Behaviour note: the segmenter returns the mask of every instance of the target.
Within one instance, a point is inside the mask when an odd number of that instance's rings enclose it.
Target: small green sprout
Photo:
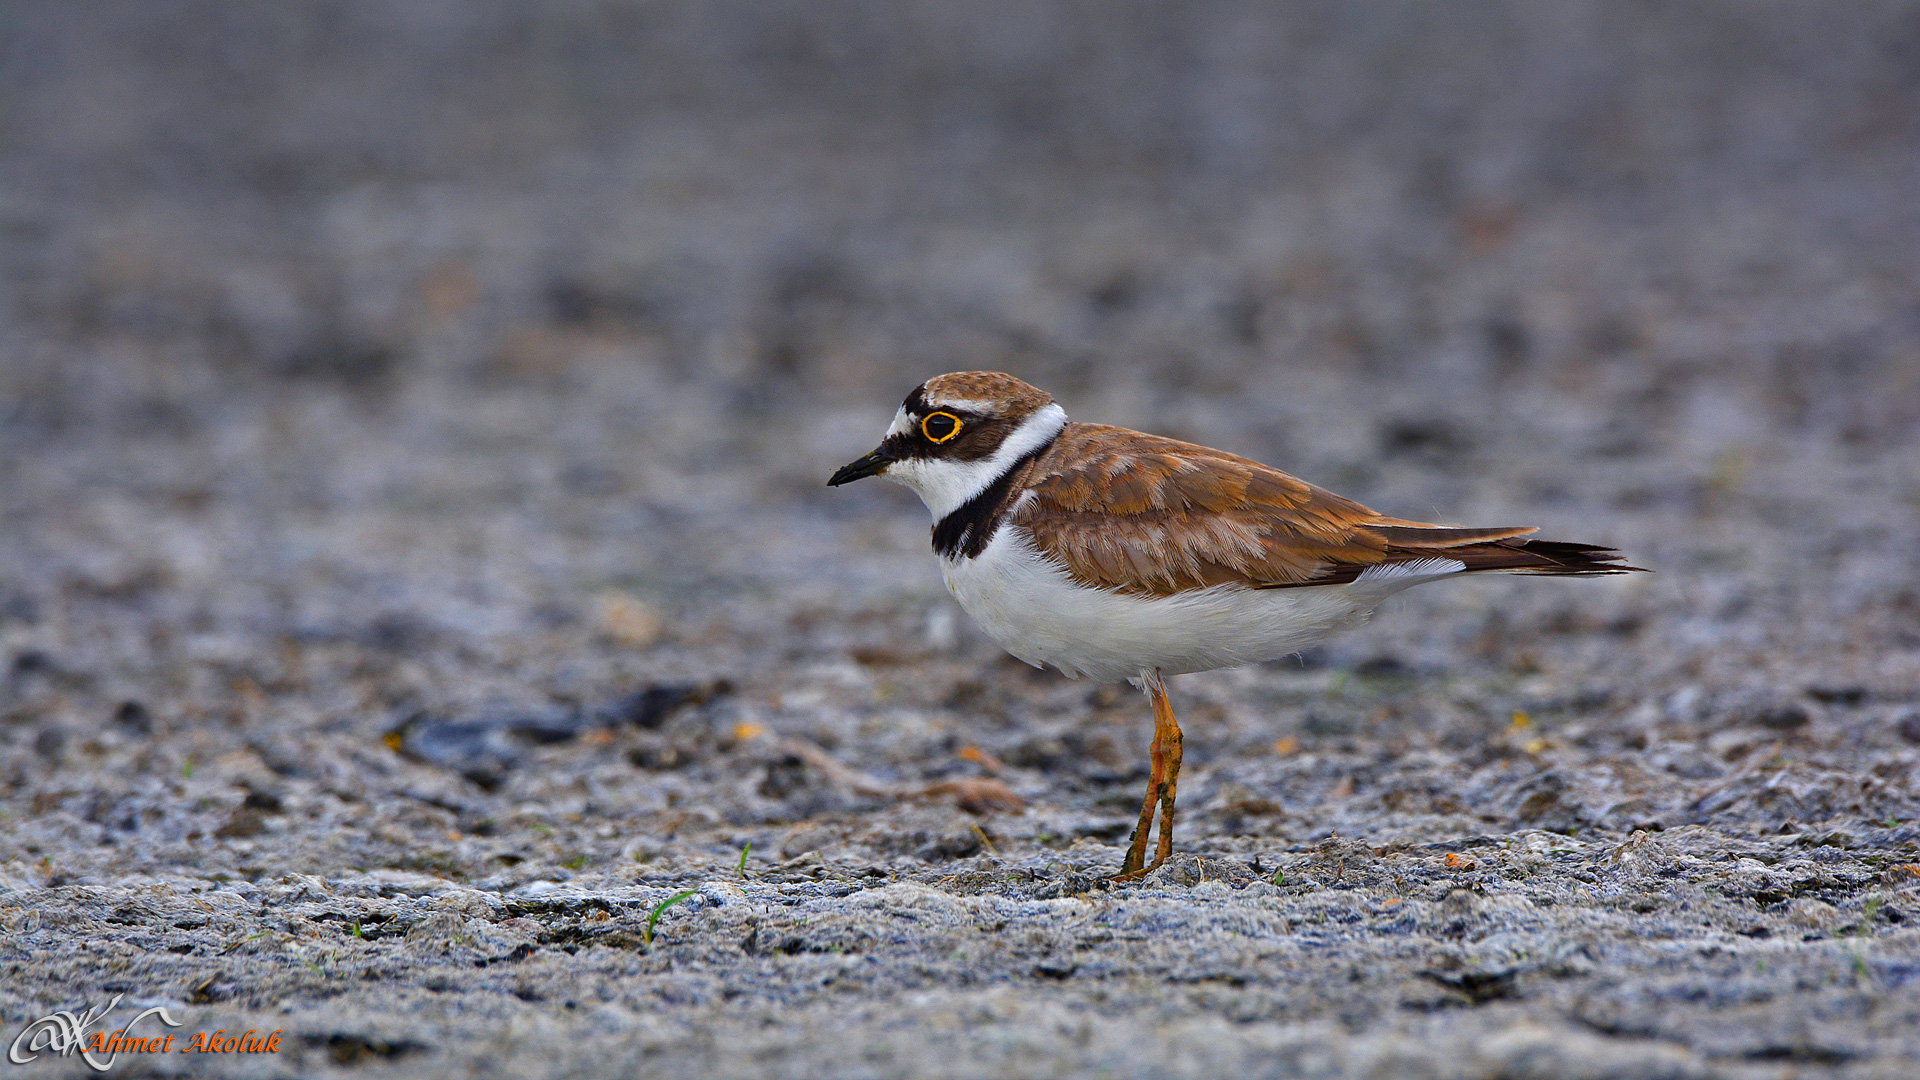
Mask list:
[[[221,950],[221,956],[230,953],[247,943],[268,935],[269,931],[261,930],[236,940]]]
[[[1283,872],[1282,868],[1276,868],[1272,876],[1271,884],[1276,887],[1283,887],[1284,883]]]
[[[650,945],[653,939],[655,926],[668,908],[697,894],[697,890],[686,890],[666,898],[653,908],[649,914],[643,934],[643,940],[645,944]]]
[[[737,875],[744,880],[747,859],[751,849],[750,841],[743,844],[740,854],[737,869]]]
[[[194,759],[189,755],[183,762],[181,768],[181,774],[184,779],[191,779],[194,771]]]

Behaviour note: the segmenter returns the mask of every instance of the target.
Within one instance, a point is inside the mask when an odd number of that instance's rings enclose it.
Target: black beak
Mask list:
[[[882,448],[877,449],[837,470],[828,481],[828,486],[838,486],[882,473],[896,460]]]

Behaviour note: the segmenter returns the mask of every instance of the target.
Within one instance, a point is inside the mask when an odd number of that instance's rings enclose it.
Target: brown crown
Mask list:
[[[1008,419],[1023,418],[1053,402],[1051,395],[1013,376],[997,372],[974,371],[943,374],[927,380],[920,389],[919,396],[929,405],[936,408],[944,403],[978,402],[991,415]]]

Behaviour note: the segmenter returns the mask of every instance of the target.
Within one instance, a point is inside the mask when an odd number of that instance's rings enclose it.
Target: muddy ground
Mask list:
[[[1913,4],[1202,5],[1109,10],[948,2],[920,4],[10,4],[0,40],[0,911],[6,1040],[52,1010],[164,1005],[186,1032],[284,1031],[275,1055],[123,1055],[115,1074],[318,1076],[1910,1077],[1920,1071],[1920,290],[1920,13]],[[1074,417],[1133,425],[1247,453],[1406,517],[1543,527],[1547,536],[1617,545],[1656,574],[1594,581],[1472,581],[1407,593],[1362,630],[1287,662],[1173,680],[1186,737],[1179,858],[1140,884],[1110,885],[1145,778],[1150,712],[1136,692],[1030,670],[997,652],[942,592],[918,501],[878,482],[829,492],[824,477],[874,443],[902,395],[928,374],[979,366],[1011,370],[1053,391]],[[45,1055],[21,1075],[89,1074]]]

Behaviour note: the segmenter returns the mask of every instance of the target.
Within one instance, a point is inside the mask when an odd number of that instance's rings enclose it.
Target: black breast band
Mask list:
[[[998,479],[937,522],[932,528],[932,547],[943,558],[976,558],[991,541],[1003,516],[1015,476],[1049,447],[1058,436],[1057,435],[1029,451],[1013,462]]]

